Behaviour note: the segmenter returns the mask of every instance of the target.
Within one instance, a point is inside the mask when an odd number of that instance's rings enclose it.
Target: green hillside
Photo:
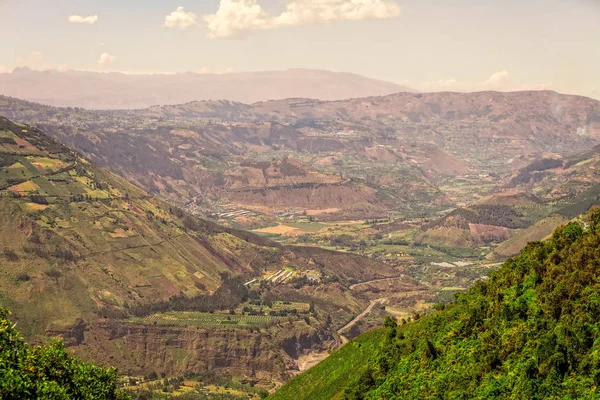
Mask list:
[[[328,393],[328,398],[361,399],[381,399],[404,398],[422,399],[445,398],[575,399],[600,397],[597,387],[600,382],[600,265],[600,211],[596,209],[589,214],[586,222],[573,222],[557,229],[549,241],[530,243],[517,257],[510,259],[487,280],[478,282],[466,294],[458,295],[455,302],[419,318],[414,322],[396,328],[390,327],[363,336],[347,345],[335,355],[297,378],[273,395],[272,399],[319,399],[319,393]],[[364,349],[369,349],[369,356],[364,355]]]
[[[324,400],[342,398],[344,387],[357,382],[363,372],[367,369],[367,364],[363,361],[380,350],[384,332],[378,329],[366,333],[358,337],[324,360],[305,373],[294,379],[291,383],[284,386],[270,398],[277,399],[305,399]]]
[[[193,296],[214,291],[220,286],[225,275],[255,275],[253,264],[220,247],[223,239],[242,247],[252,247],[249,241],[227,234],[216,226],[208,225],[164,204],[115,176],[90,164],[74,152],[50,139],[34,128],[18,125],[0,118],[0,246],[3,250],[0,259],[3,269],[0,279],[0,302],[14,311],[27,335],[42,333],[51,322],[55,327],[72,325],[77,318],[98,314],[112,315],[135,305],[165,300],[174,295]]]

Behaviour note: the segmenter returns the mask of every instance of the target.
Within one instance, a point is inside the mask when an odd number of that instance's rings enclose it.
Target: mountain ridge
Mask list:
[[[278,71],[234,72],[224,74],[191,72],[172,74],[128,74],[112,72],[60,71],[37,71],[26,68],[19,68],[10,73],[0,74],[0,93],[50,105],[82,107],[92,109],[131,109],[148,107],[157,104],[178,104],[194,100],[211,99],[225,99],[250,103],[265,100],[295,97],[310,97],[328,100],[386,94],[402,91],[416,91],[400,84],[365,77],[353,73],[306,69],[293,69]]]
[[[51,107],[0,96],[0,112],[12,118],[43,126],[46,132],[150,192],[160,195],[179,205],[195,206],[202,212],[216,212],[223,201],[255,210],[265,202],[260,193],[228,188],[236,178],[238,188],[254,181],[256,189],[265,189],[265,195],[279,210],[282,199],[310,199],[296,206],[309,210],[331,210],[326,218],[382,217],[387,209],[402,211],[418,207],[438,210],[455,206],[456,202],[441,186],[458,179],[478,184],[500,181],[503,175],[513,173],[545,153],[572,154],[597,146],[600,133],[600,102],[583,97],[557,94],[551,91],[458,93],[398,93],[385,96],[325,102],[316,100],[290,99],[249,104],[221,101],[192,102],[179,105],[150,107],[145,109],[98,111]],[[237,168],[249,157],[264,161],[282,158],[290,154],[305,165],[305,177],[280,179],[277,185],[266,188],[261,168]],[[352,199],[352,204],[328,201],[319,193],[330,190]],[[298,181],[314,185],[318,196],[311,196],[310,188],[293,187]],[[326,181],[342,181],[339,185],[315,185]],[[317,178],[309,171],[317,171],[328,178]]]

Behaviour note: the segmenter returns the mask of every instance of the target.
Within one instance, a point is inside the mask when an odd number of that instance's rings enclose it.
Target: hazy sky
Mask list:
[[[0,72],[24,65],[37,69],[77,69],[149,73],[196,71],[212,72],[312,68],[352,72],[405,84],[423,90],[469,90],[492,89],[505,90],[546,88],[600,98],[600,0],[219,0],[0,0],[0,44]]]

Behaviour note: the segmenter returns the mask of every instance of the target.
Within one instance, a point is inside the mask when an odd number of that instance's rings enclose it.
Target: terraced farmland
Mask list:
[[[273,302],[272,306],[270,308],[271,310],[276,311],[295,309],[299,312],[305,312],[309,310],[310,306],[311,305],[307,303],[291,302],[276,301],[278,302]]]
[[[134,318],[129,321],[146,324],[189,326],[241,326],[245,327],[252,326],[270,326],[288,318],[265,315],[233,315],[221,313],[182,312],[166,312],[168,313],[155,314],[141,318]]]

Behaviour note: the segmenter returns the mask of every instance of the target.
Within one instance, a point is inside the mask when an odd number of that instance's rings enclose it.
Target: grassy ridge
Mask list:
[[[404,326],[386,328],[384,332],[361,337],[361,346],[347,345],[333,358],[327,360],[285,386],[272,398],[285,399],[338,398],[343,399],[381,399],[400,398],[423,399],[445,398],[518,399],[560,399],[599,398],[600,372],[600,297],[600,210],[596,209],[589,214],[586,223],[572,222],[556,230],[549,241],[531,243],[516,257],[509,260],[486,281],[480,281],[465,294],[459,295],[455,302]],[[352,378],[345,381],[334,379],[341,371],[352,372]],[[302,386],[311,387],[313,381],[318,387],[309,394]]]
[[[374,330],[358,337],[317,365],[296,378],[268,398],[274,400],[297,399],[312,399],[316,400],[341,399],[345,387],[355,383],[367,367],[367,364],[363,362],[381,349],[382,342],[385,332],[381,330]]]

